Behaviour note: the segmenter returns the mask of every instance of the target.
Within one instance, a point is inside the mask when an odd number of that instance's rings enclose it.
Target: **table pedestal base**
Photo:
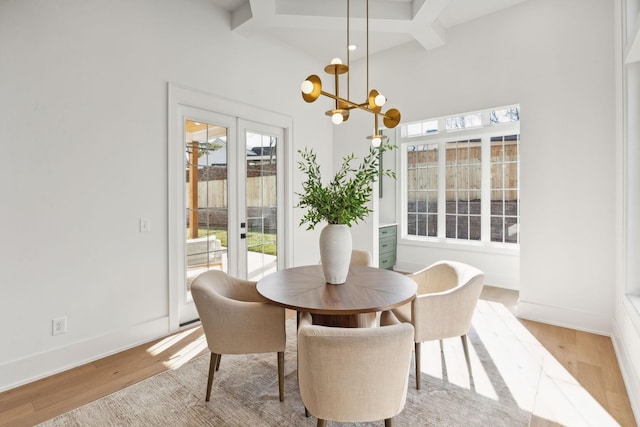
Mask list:
[[[352,328],[363,327],[372,327],[376,326],[376,312],[367,313],[347,315],[334,315],[312,314],[312,320],[314,325],[318,325],[334,327],[348,327]]]

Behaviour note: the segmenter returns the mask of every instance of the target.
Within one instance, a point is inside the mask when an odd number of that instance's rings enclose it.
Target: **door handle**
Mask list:
[[[240,236],[241,239],[246,239],[246,233],[241,233]]]

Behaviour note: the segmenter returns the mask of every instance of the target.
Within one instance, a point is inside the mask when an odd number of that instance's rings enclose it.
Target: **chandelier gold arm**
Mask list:
[[[401,114],[399,110],[394,108],[393,108],[391,109],[390,109],[383,115],[384,117],[383,121],[384,125],[388,128],[394,128],[400,123],[401,119]]]
[[[343,74],[347,75],[347,98],[349,98],[349,81],[350,77],[349,62],[350,31],[349,27],[350,15],[349,0],[347,0],[347,64],[342,64],[339,58],[334,58],[329,65],[325,66],[324,71],[329,74],[334,76],[335,95],[322,90],[322,81],[317,75],[310,75],[303,83],[301,89],[303,99],[309,103],[313,102],[322,95],[334,100],[335,104],[334,108],[325,113],[337,125],[348,119],[350,114],[350,110],[357,108],[374,114],[375,123],[374,128],[374,135],[368,137],[375,146],[379,146],[381,140],[387,139],[384,135],[379,135],[378,124],[378,116],[382,116],[385,127],[394,128],[400,123],[401,117],[400,111],[394,108],[390,109],[386,112],[381,111],[387,100],[385,96],[375,89],[369,90],[369,0],[366,0],[366,85],[368,93],[366,101],[359,104],[339,96],[339,76]]]
[[[347,110],[357,108],[383,117],[383,122],[387,128],[395,128],[400,122],[400,111],[396,109],[391,109],[384,113],[379,111],[377,112],[370,109],[368,102],[360,104],[357,104],[351,101],[332,94],[321,90],[319,94],[338,101],[343,108],[340,109]],[[310,101],[306,102],[314,102],[317,97]],[[302,97],[305,97],[304,92]]]
[[[348,72],[349,71],[349,67],[347,65],[343,64],[330,64],[326,66],[325,65],[324,71],[328,74],[336,75],[340,75]]]

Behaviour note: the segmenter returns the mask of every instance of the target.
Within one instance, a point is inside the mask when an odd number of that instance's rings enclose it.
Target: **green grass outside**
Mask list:
[[[249,231],[247,239],[248,239],[247,244],[249,251],[257,252],[277,256],[276,234],[255,232]],[[227,230],[211,229],[198,229],[198,237],[205,237],[210,235],[214,235],[220,240],[223,247],[228,247],[227,240]]]

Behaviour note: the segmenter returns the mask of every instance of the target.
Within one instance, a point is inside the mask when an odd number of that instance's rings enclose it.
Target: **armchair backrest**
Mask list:
[[[459,279],[456,270],[450,263],[445,261],[446,262],[438,262],[408,276],[417,283],[418,287],[417,294],[427,294],[441,292],[454,288],[459,285]]]
[[[266,300],[256,291],[256,282],[239,279],[219,270],[209,270],[197,276],[192,285],[196,283],[201,284],[206,281],[206,287],[220,295],[233,300],[251,302],[263,302]]]
[[[210,351],[219,354],[238,354],[283,351],[285,346],[284,309],[268,303],[256,290],[256,283],[236,278],[218,270],[209,270],[196,277],[191,286],[191,291],[205,334]]]
[[[351,254],[350,265],[361,266],[365,266],[369,267],[373,266],[372,255],[367,251],[354,249]],[[321,265],[321,260],[317,263]]]
[[[420,342],[459,336],[466,334],[470,328],[474,311],[481,292],[484,281],[484,275],[479,269],[461,262],[447,261],[440,261],[410,276],[418,285],[418,294],[411,307],[411,317],[416,330],[416,342]]]
[[[350,265],[365,266],[372,266],[372,259],[371,255],[368,251],[358,250],[353,249],[351,256]]]
[[[311,325],[301,317],[298,339],[299,386],[302,399],[309,412],[320,419],[344,422],[364,422],[392,418],[403,410],[405,404],[413,344],[413,325],[406,323],[376,328],[337,328]]]

